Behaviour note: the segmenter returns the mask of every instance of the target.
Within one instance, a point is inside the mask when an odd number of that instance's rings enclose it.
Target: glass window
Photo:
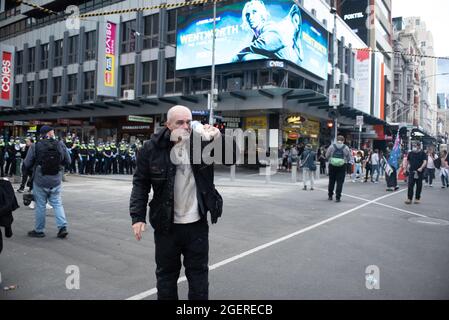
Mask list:
[[[17,83],[19,84],[15,84],[15,92],[14,90],[15,96],[15,106],[17,106],[17,107],[21,105],[21,99],[22,87],[22,83]]]
[[[78,35],[74,36],[73,36],[68,39],[69,50],[68,55],[68,64],[73,64],[78,62],[78,54],[77,56],[78,50]]]
[[[122,23],[122,45],[121,50],[122,48],[122,53],[134,52],[135,50],[136,34],[136,20],[133,20]]]
[[[45,105],[47,102],[47,79],[43,79],[39,81],[39,93],[38,104],[41,105]]]
[[[53,78],[53,92],[52,103],[55,104],[59,104],[61,99],[61,87],[62,89],[61,77],[57,77]]]
[[[157,86],[157,59],[156,61],[152,61],[143,63],[143,85],[142,92],[143,96],[155,95],[156,94]]]
[[[126,65],[121,67],[121,97],[125,96],[124,95],[124,90],[127,90],[134,89],[134,65]]]
[[[67,99],[68,103],[74,103],[76,102],[77,84],[77,76],[76,74],[72,74],[68,76],[68,97]]]
[[[16,74],[22,74],[23,72],[23,51],[17,51],[16,56]]]
[[[159,41],[158,42],[159,32],[159,13],[151,15],[145,17],[144,24],[144,49],[154,48],[158,47]]]
[[[55,41],[54,61],[54,65],[55,67],[60,66],[62,65],[63,47],[63,41],[62,39],[60,40]]]
[[[42,44],[40,50],[41,48],[41,69],[47,69],[48,67],[49,48],[49,44],[48,43],[46,44]]]
[[[27,106],[33,106],[34,102],[34,81],[28,81],[27,84]]]
[[[176,35],[177,15],[177,11],[178,10],[175,9],[167,11],[168,19],[167,39],[167,43],[175,45],[176,43]]]
[[[96,30],[88,32],[85,35],[84,43],[85,55],[84,57],[85,61],[94,60],[96,59],[96,41],[97,43],[96,34]]]
[[[181,92],[182,88],[182,82],[181,80],[176,78],[175,65],[175,60],[174,58],[170,58],[166,60],[166,80],[165,89],[166,93],[174,93]]]
[[[92,101],[94,100],[95,90],[95,73],[94,71],[84,72],[84,101]]]
[[[35,70],[35,48],[33,47],[28,49],[28,66],[27,71],[30,72],[34,72]]]

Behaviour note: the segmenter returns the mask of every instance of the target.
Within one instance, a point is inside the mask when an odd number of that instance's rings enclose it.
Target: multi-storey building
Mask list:
[[[16,5],[9,2],[0,14],[0,42],[14,52],[13,95],[11,107],[0,110],[0,128],[4,134],[25,134],[30,128],[45,122],[55,125],[60,135],[75,131],[85,140],[90,136],[116,138],[139,137],[146,138],[163,124],[167,110],[174,104],[183,104],[192,109],[195,118],[200,119],[207,115],[208,95],[211,88],[212,10],[211,4],[175,8],[164,6],[164,1],[152,1],[153,8],[142,11],[131,11],[140,2],[104,0],[100,1],[76,1],[71,3],[77,6],[72,15],[119,10],[112,14],[83,17],[79,21],[65,14],[66,1],[34,1],[55,13],[50,13],[22,4]],[[280,0],[264,2],[275,23],[292,23],[295,13],[299,12],[300,24],[288,26],[301,33],[301,58],[296,60],[290,56],[266,55],[259,59],[232,60],[227,51],[237,54],[244,48],[243,41],[252,42],[252,32],[243,27],[245,21],[241,15],[235,15],[235,7],[242,11],[246,3],[261,1],[240,1],[230,0],[217,3],[216,79],[217,105],[215,110],[228,127],[280,129],[280,143],[310,142],[316,145],[326,142],[331,134],[326,125],[329,118],[328,89],[335,85],[341,89],[341,104],[339,110],[339,122],[343,128],[353,126],[357,115],[364,115],[367,132],[373,132],[373,125],[386,125],[379,111],[354,109],[356,82],[354,75],[356,48],[365,48],[365,44],[340,17],[336,17],[336,46],[331,41],[334,30],[334,16],[325,0],[306,0],[297,2]],[[129,115],[147,116],[147,119],[129,117]],[[278,5],[282,12],[274,11],[273,5]],[[334,55],[338,57],[336,65],[332,64]],[[168,5],[182,2],[168,0]]]

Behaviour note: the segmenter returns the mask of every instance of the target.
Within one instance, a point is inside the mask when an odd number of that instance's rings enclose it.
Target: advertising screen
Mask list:
[[[328,38],[327,31],[315,21],[292,0],[277,0],[269,1],[251,0],[249,1],[242,1],[217,8],[215,61],[216,65],[266,59],[287,60],[316,75],[323,79],[327,79],[328,51]],[[212,64],[213,10],[207,10],[198,12],[178,16],[178,24],[176,58],[176,69],[180,70],[208,66]]]

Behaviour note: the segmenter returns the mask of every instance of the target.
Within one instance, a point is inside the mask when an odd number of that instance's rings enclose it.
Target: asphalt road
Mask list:
[[[301,191],[302,183],[292,184],[289,174],[276,174],[268,185],[257,172],[239,171],[235,181],[230,181],[227,171],[219,171],[216,178],[216,184],[224,199],[224,213],[218,224],[210,226],[210,299],[449,299],[449,209],[449,190],[440,188],[438,182],[434,188],[424,188],[421,205],[406,205],[404,186],[396,193],[387,193],[382,180],[380,184],[346,182],[341,203],[327,201],[326,178],[319,180],[315,191]],[[48,210],[46,236],[42,239],[28,238],[27,233],[34,226],[34,211],[23,206],[14,213],[13,238],[4,240],[4,249],[0,257],[1,287],[17,285],[16,289],[8,291],[0,290],[0,299],[155,299],[156,287],[153,233],[148,229],[140,243],[133,238],[128,211],[131,184],[129,176],[95,178],[70,176],[64,184],[63,200],[69,223],[69,237],[64,240],[56,238],[57,231],[52,210]],[[67,289],[66,282],[72,283],[73,272],[70,265],[79,270],[79,289]],[[180,299],[187,299],[187,282],[182,277],[179,284]],[[368,265],[378,270],[372,283],[366,280]],[[374,283],[378,289],[368,289]]]

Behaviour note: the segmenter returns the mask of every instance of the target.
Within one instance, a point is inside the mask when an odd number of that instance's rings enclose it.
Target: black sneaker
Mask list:
[[[28,236],[36,238],[41,238],[45,237],[45,233],[43,232],[36,232],[35,230],[31,230],[33,231],[28,232]]]
[[[57,237],[62,239],[66,237],[68,234],[66,227],[62,227],[59,231],[57,235]]]
[[[20,188],[16,191],[19,193],[24,193],[24,188]]]
[[[304,185],[303,190],[307,190],[307,186],[305,186]]]
[[[336,199],[337,204],[338,203],[342,201],[340,199]]]
[[[328,198],[329,201],[332,201],[333,199],[332,195],[331,197],[330,195]]]
[[[396,191],[400,189],[399,185],[398,187],[397,185],[394,189],[394,191]]]

